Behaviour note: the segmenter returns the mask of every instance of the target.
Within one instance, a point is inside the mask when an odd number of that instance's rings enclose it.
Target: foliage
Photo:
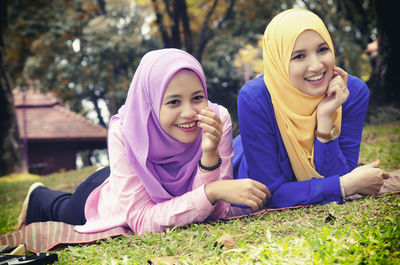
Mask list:
[[[10,13],[9,47],[7,60],[14,80],[22,85],[21,72],[27,78],[37,78],[41,80],[43,88],[53,90],[74,110],[83,113],[82,100],[92,102],[100,123],[105,124],[101,116],[100,104],[105,102],[112,115],[122,103],[134,72],[141,57],[146,51],[164,46],[182,48],[191,52],[202,62],[207,76],[210,99],[227,107],[235,120],[236,114],[236,94],[247,78],[246,69],[240,61],[239,52],[255,48],[270,19],[282,10],[293,7],[304,7],[312,10],[321,16],[327,24],[337,48],[338,65],[343,67],[352,74],[368,79],[371,71],[369,59],[363,52],[363,48],[375,36],[374,25],[373,1],[366,1],[360,6],[357,1],[305,0],[301,1],[287,0],[274,1],[256,0],[246,1],[240,0],[188,1],[176,0],[120,0],[116,1],[58,0],[51,2],[35,1],[34,5],[23,5],[23,1],[17,0],[9,4]],[[250,68],[248,77],[252,78],[260,72],[254,64],[262,58],[261,53]]]
[[[98,114],[98,121],[104,125],[108,121],[103,121],[100,110],[99,101],[104,100],[113,115],[124,101],[131,79],[140,59],[146,51],[160,47],[148,32],[142,32],[145,27],[145,17],[149,10],[136,5],[134,1],[125,0],[113,1],[108,1],[103,11],[92,1],[76,0],[72,1],[59,1],[46,7],[54,9],[51,13],[57,15],[52,21],[57,23],[51,24],[42,35],[37,36],[31,45],[31,53],[24,65],[24,78],[29,79],[40,79],[42,88],[47,88],[56,92],[70,108],[76,111],[82,111],[82,100],[92,101]],[[37,20],[33,17],[29,18],[35,22]]]
[[[204,53],[202,62],[207,78],[207,85],[211,101],[221,104],[228,108],[233,120],[237,121],[237,115],[236,100],[238,91],[245,82],[246,78],[246,73],[242,59],[237,57],[238,52],[245,47],[249,47],[249,45],[257,42],[261,33],[265,30],[266,22],[273,17],[274,12],[281,9],[279,1],[267,1],[255,0],[253,1],[237,1],[235,4],[235,18],[227,23],[224,31],[220,31],[219,34],[210,40]],[[249,78],[255,77],[253,67],[249,66]],[[262,59],[262,52],[257,61],[254,61],[250,64],[253,66]],[[255,57],[248,60],[257,59]],[[284,2],[292,2],[290,1],[281,1]]]

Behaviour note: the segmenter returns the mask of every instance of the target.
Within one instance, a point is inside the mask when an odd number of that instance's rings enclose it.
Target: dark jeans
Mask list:
[[[27,218],[26,223],[29,224],[34,222],[55,221],[63,222],[74,225],[83,225],[86,221],[84,210],[85,204],[88,197],[92,191],[103,183],[110,175],[110,168],[107,167],[97,171],[86,179],[84,182],[79,185],[73,194],[49,189],[42,186],[37,187],[31,194],[27,211]]]

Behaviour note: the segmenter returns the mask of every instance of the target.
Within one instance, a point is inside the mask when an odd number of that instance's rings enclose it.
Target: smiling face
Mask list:
[[[319,96],[325,93],[327,89],[329,81],[332,79],[333,73],[333,68],[335,61],[334,53],[330,50],[328,45],[317,32],[310,30],[306,30],[299,35],[294,46],[289,65],[289,76],[290,80],[295,87],[304,93],[313,96]]]
[[[197,74],[190,70],[183,69],[179,71],[173,76],[165,90],[160,111],[160,121],[161,125],[168,135],[183,143],[190,143],[195,141],[200,131],[200,127],[197,126],[197,121],[195,117],[198,110],[203,109],[207,106],[207,100],[206,100],[201,81]]]

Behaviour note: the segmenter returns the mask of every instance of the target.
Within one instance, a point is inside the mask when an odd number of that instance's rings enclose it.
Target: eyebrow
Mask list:
[[[301,49],[299,50],[295,50],[292,52],[292,56],[295,54],[299,53],[303,53],[305,50],[306,49]],[[318,48],[322,46],[327,45],[327,44],[325,41],[321,43],[317,46]]]
[[[171,94],[173,95],[169,95],[164,98],[164,100],[166,100],[174,98],[179,98],[183,97],[179,94]],[[193,93],[192,92],[192,96],[199,94],[200,94],[204,91],[200,89],[198,90]]]

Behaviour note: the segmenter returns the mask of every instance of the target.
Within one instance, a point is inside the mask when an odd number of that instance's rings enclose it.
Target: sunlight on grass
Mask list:
[[[40,176],[32,174],[26,173],[22,173],[24,174],[13,174],[5,176],[0,178],[0,185],[2,185],[4,183],[14,183],[19,182],[34,181],[38,181],[40,180]]]
[[[366,164],[374,161],[378,158],[381,162],[381,167],[388,170],[397,169],[399,168],[400,154],[400,122],[393,122],[393,123],[381,125],[369,125],[365,126],[363,133],[362,142],[360,149],[360,157],[359,162]]]

